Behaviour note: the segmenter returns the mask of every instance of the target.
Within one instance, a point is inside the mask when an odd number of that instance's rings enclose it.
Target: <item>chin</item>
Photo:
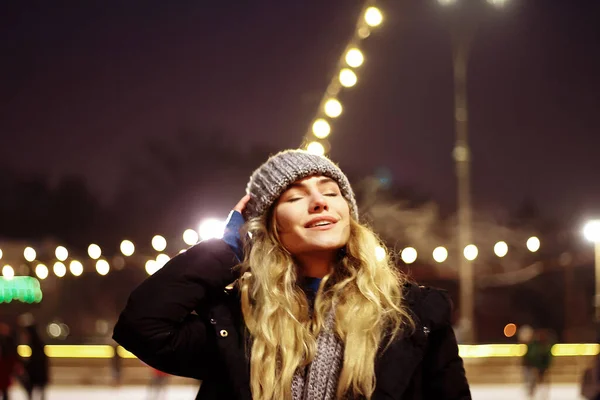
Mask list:
[[[308,251],[317,251],[315,252],[324,251],[336,251],[346,246],[347,241],[339,240],[324,240],[322,241],[308,241],[305,246]]]

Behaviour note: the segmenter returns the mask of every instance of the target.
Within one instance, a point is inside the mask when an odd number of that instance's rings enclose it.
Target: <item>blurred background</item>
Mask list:
[[[12,398],[25,399],[27,391],[45,390],[49,399],[94,397],[193,399],[199,383],[158,374],[111,341],[112,328],[132,289],[171,258],[203,239],[220,236],[229,210],[243,194],[249,174],[273,152],[299,147],[331,156],[349,176],[357,193],[362,218],[379,233],[400,268],[421,284],[448,289],[455,304],[454,324],[475,398],[577,398],[599,351],[597,343],[600,313],[600,161],[600,74],[600,2],[589,0],[349,0],[176,2],[152,1],[108,1],[0,2],[0,295],[0,390],[12,373]],[[544,371],[540,386],[530,379],[530,371]]]

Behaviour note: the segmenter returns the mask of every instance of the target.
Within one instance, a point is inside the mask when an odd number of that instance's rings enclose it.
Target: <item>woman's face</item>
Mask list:
[[[290,186],[279,198],[274,209],[276,225],[280,239],[283,245],[292,255],[297,256],[307,255],[313,253],[332,252],[344,247],[348,242],[350,234],[350,212],[348,203],[341,194],[338,184],[333,180],[324,176],[313,176],[299,180]]]

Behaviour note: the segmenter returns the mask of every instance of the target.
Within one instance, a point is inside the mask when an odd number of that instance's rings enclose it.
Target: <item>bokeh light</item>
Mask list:
[[[500,241],[495,244],[494,248],[494,252],[497,256],[501,258],[506,256],[508,252],[508,247],[507,243],[503,241]]]
[[[447,258],[448,256],[448,252],[446,248],[442,246],[435,248],[433,252],[433,257],[436,262],[440,263],[444,262]]]
[[[342,86],[347,87],[347,88],[355,86],[357,82],[357,78],[356,74],[352,70],[348,68],[345,68],[340,71],[339,78],[339,80]]]
[[[583,230],[583,234],[586,239],[587,240],[593,243],[600,243],[600,220],[593,220],[586,223]]]
[[[145,269],[148,275],[152,275],[161,268],[157,264],[156,260],[148,260],[145,264]]]
[[[159,235],[155,235],[152,239],[151,243],[154,250],[159,251],[163,251],[166,249],[167,243],[166,239],[163,236]]]
[[[513,323],[508,323],[504,328],[504,335],[508,338],[510,338],[514,336],[517,332],[517,326]]]
[[[345,57],[346,64],[351,67],[356,68],[361,67],[364,62],[364,58],[363,54],[360,50],[356,48],[353,48],[348,50]]]
[[[72,260],[69,265],[69,269],[73,276],[80,276],[83,272],[83,267],[82,263],[76,260]]]
[[[383,20],[383,16],[380,10],[376,7],[369,7],[365,12],[364,18],[366,23],[370,26],[373,27],[379,26],[381,24]]]
[[[97,244],[90,244],[88,248],[88,253],[89,257],[95,260],[97,260],[101,255],[102,254],[101,249]]]
[[[110,266],[108,262],[105,259],[101,259],[96,262],[96,270],[100,275],[104,276],[108,274],[110,270]]]
[[[343,109],[341,104],[337,99],[331,98],[325,102],[324,109],[325,114],[331,118],[335,118],[339,117],[342,113]]]
[[[472,261],[476,259],[478,255],[478,249],[474,244],[470,244],[465,247],[464,252],[464,256],[467,260]]]
[[[13,279],[15,275],[15,272],[12,266],[8,265],[4,265],[2,269],[2,276],[6,279]]]
[[[310,154],[319,155],[324,155],[325,153],[325,149],[321,143],[315,141],[308,144],[306,149]]]
[[[162,268],[166,263],[170,261],[170,257],[166,254],[159,254],[156,258],[156,263],[158,264],[159,268]]]
[[[417,258],[418,255],[416,249],[415,249],[411,247],[408,247],[403,250],[402,249],[401,257],[402,261],[406,264],[411,264],[415,262]]]
[[[529,251],[532,252],[536,252],[540,249],[541,245],[540,239],[537,237],[533,236],[528,239],[526,244]]]
[[[35,250],[31,247],[26,247],[24,250],[24,256],[25,260],[29,262],[33,262],[35,259],[37,255]]]
[[[312,127],[312,131],[315,137],[320,138],[318,139],[323,139],[325,138],[330,134],[331,130],[330,124],[324,119],[323,118],[319,118],[313,123]]]
[[[198,234],[195,230],[191,229],[188,229],[184,231],[183,235],[183,239],[186,244],[190,246],[192,246],[198,243],[199,239],[199,235]]]
[[[49,271],[46,265],[42,264],[38,264],[35,269],[35,273],[38,278],[42,280],[46,279],[48,277],[49,273]]]
[[[63,246],[58,246],[55,251],[55,255],[58,260],[61,261],[65,261],[68,257],[68,250]]]
[[[223,237],[224,232],[225,228],[225,221],[217,219],[212,218],[205,220],[200,224],[198,232],[201,240],[215,239],[219,239]]]
[[[54,274],[58,277],[61,278],[65,276],[67,270],[65,264],[62,262],[59,261],[54,264],[53,269]]]
[[[123,240],[121,243],[120,247],[120,251],[121,251],[123,255],[128,257],[134,254],[135,250],[135,247],[133,243],[129,240]]]

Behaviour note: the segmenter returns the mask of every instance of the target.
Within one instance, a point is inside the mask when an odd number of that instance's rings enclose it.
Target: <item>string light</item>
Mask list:
[[[325,150],[324,146],[320,143],[315,141],[316,142],[311,142],[307,147],[307,151],[312,154],[319,155],[323,155],[325,154]]]
[[[53,269],[55,275],[60,278],[64,277],[66,273],[66,266],[61,262],[59,261],[54,264]]]
[[[123,255],[127,256],[127,257],[132,255],[135,251],[135,247],[133,243],[129,240],[123,240],[120,245],[120,249]]]
[[[353,68],[356,68],[361,67],[364,61],[364,57],[362,53],[359,49],[355,48],[351,48],[346,54],[345,59],[347,65]]]
[[[507,255],[508,251],[508,246],[505,241],[500,241],[495,244],[494,248],[494,252],[497,256],[501,258]]]
[[[534,236],[528,239],[526,245],[529,251],[533,252],[537,252],[540,249],[541,245],[540,239]]]
[[[42,264],[38,264],[35,269],[35,273],[38,278],[42,280],[46,279],[48,277],[49,273],[49,271],[46,265]]]
[[[324,115],[330,118],[338,118],[342,113],[343,110],[341,102],[336,98],[342,88],[350,88],[356,85],[358,81],[358,77],[356,73],[352,68],[356,69],[363,65],[364,61],[364,56],[362,52],[359,48],[360,41],[365,39],[371,34],[371,29],[381,25],[383,21],[383,14],[377,7],[373,6],[375,0],[369,0],[360,13],[353,36],[341,56],[338,62],[338,69],[327,88],[318,109],[317,115],[311,124],[311,128],[305,136],[302,146],[311,153],[318,154],[323,154],[330,149],[326,149],[321,144],[314,142],[311,136],[315,136],[319,139],[325,139],[331,132],[331,127],[328,121],[323,118]]]
[[[433,252],[433,257],[436,262],[440,263],[444,262],[447,258],[448,256],[448,252],[446,248],[441,246],[436,248],[435,248]]]
[[[53,270],[55,275],[60,278],[66,275],[67,268],[63,261],[68,258],[68,250],[62,246],[58,246],[55,251],[58,261],[53,264]],[[157,256],[155,260],[151,260],[146,263],[146,270],[149,274],[153,274],[165,265],[171,258],[166,254],[162,253]],[[219,232],[223,229],[222,221],[212,220],[206,220],[212,223],[202,225],[203,236],[220,237],[215,233],[218,224]],[[411,247],[406,247],[401,254],[401,259],[406,264],[413,264],[418,257],[417,250]],[[437,246],[432,253],[434,261],[441,263],[447,260],[449,255],[448,250],[442,246]],[[197,243],[199,239],[199,233],[192,229],[187,229],[183,235],[184,242],[191,246]],[[508,252],[508,244],[502,240],[493,245],[494,254],[500,258],[505,257]],[[467,260],[472,261],[478,257],[479,253],[477,246],[470,244],[464,248],[463,255]],[[45,280],[49,274],[49,268],[42,263],[38,263],[34,271],[39,280]],[[96,263],[96,270],[101,275],[107,275],[110,270],[110,265],[105,259],[98,259]],[[83,264],[75,259],[69,263],[69,271],[75,276],[80,276],[83,272]],[[319,141],[312,141],[307,147],[308,151],[314,154],[325,154],[325,148]],[[126,256],[132,255],[135,250],[134,244],[128,240],[123,240],[120,247],[121,252]],[[528,239],[526,244],[529,251],[536,252],[540,249],[541,243],[538,237],[533,236]],[[155,235],[152,240],[154,249],[166,247],[166,240],[163,236]],[[88,254],[91,258],[100,257],[101,253],[100,247],[92,243],[88,248]],[[2,270],[4,278],[14,277],[16,271],[9,265],[5,265]],[[23,254],[27,260],[34,260],[37,256],[32,255],[35,250],[31,247],[26,247]],[[384,255],[385,249],[376,248],[376,257],[381,260]],[[212,233],[207,236],[207,226],[210,225]],[[182,249],[179,254],[183,253],[187,249]]]
[[[199,239],[199,235],[198,234],[195,230],[191,229],[188,229],[184,231],[183,235],[183,239],[186,244],[190,246],[192,246],[198,243]]]
[[[110,270],[110,266],[108,262],[105,260],[101,259],[96,262],[96,269],[98,273],[99,274],[103,276],[108,274],[109,270]]]
[[[401,258],[405,264],[411,264],[415,262],[417,258],[418,255],[416,249],[415,249],[411,247],[408,247],[403,250],[401,254]]]
[[[330,133],[331,132],[331,128],[329,124],[325,119],[321,118],[319,119],[318,119],[314,122],[312,127],[312,131],[315,137],[322,139],[326,138]]]
[[[379,26],[382,22],[383,20],[383,16],[380,10],[376,7],[370,7],[365,11],[364,18],[365,22],[371,27],[375,27]]]
[[[151,259],[152,260],[148,260],[145,264],[145,269],[148,274],[149,275],[153,275],[159,269],[158,264],[156,261]]]
[[[80,276],[83,272],[83,267],[82,263],[76,260],[74,260],[70,262],[69,268],[70,272],[75,276]]]
[[[324,106],[324,111],[326,115],[332,118],[335,118],[339,117],[342,113],[343,109],[341,104],[338,99],[334,99],[332,98],[327,101]]]
[[[339,78],[340,83],[345,87],[352,87],[356,85],[358,79],[356,75],[352,70],[348,68],[345,68],[340,71]]]
[[[162,236],[161,235],[157,235],[155,236],[154,236],[151,243],[153,248],[155,250],[160,252],[165,250],[167,245],[166,239]]]
[[[9,280],[14,278],[15,274],[15,272],[12,266],[8,265],[4,265],[2,269],[2,275],[5,279]]]
[[[88,248],[88,253],[89,257],[95,260],[96,260],[100,257],[102,253],[101,249],[98,245],[94,244],[90,244]]]
[[[478,249],[475,245],[471,244],[466,246],[463,252],[464,256],[467,260],[472,261],[476,259],[478,255]]]
[[[35,250],[31,247],[26,247],[24,250],[24,258],[29,262],[33,262],[35,259],[37,255]]]
[[[156,259],[156,263],[158,264],[159,268],[162,268],[170,259],[170,257],[168,255],[164,254],[159,254]]]
[[[65,261],[68,257],[68,250],[63,246],[58,246],[55,251],[55,255],[58,260],[61,261]]]

